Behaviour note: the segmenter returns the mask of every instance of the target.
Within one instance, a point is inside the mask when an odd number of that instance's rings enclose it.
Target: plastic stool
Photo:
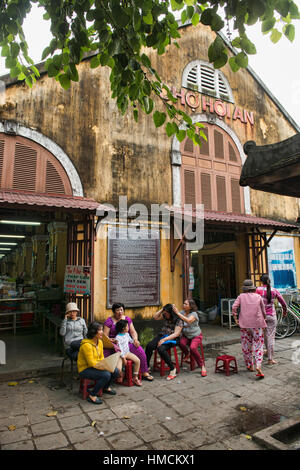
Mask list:
[[[158,353],[156,348],[154,355],[154,358],[153,371],[160,371],[160,376],[164,376],[166,371],[169,371],[170,369],[169,367],[165,365],[165,362],[162,358],[158,359]],[[180,369],[177,351],[176,347],[175,346],[173,347],[167,351],[171,358],[171,352],[173,349],[174,359],[175,357],[176,368],[177,374],[180,373]]]
[[[193,356],[189,353],[190,356],[188,360],[184,361],[185,362],[188,364],[190,364],[190,370],[193,371],[196,367],[196,361]],[[203,361],[203,365],[205,365],[205,362],[203,348],[202,342],[200,345],[202,361]],[[182,350],[181,355],[181,361],[180,365],[182,368],[183,362],[183,358],[184,354]]]
[[[226,372],[226,376],[229,376],[231,371],[232,372],[238,373],[238,371],[236,359],[234,356],[226,355],[221,355],[216,358],[216,363],[215,372]],[[222,362],[221,366],[217,364],[221,361],[223,361]],[[234,362],[234,365],[231,365],[230,362]]]
[[[80,380],[79,393],[82,393],[82,396],[85,401],[89,395],[89,390],[95,386],[96,381],[84,378],[81,378]],[[103,391],[101,388],[98,393],[98,396],[102,396],[103,392]]]
[[[122,385],[128,386],[132,386],[134,385],[133,380],[133,367],[134,365],[132,361],[127,359],[127,362],[125,368],[125,376],[123,380]],[[141,370],[139,370],[139,372],[138,376],[141,381]]]

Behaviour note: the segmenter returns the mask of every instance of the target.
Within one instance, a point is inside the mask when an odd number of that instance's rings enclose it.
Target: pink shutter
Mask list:
[[[204,127],[206,128],[201,128],[201,131],[206,135],[207,139],[207,141],[203,140],[200,136],[202,143],[200,149],[200,154],[204,155],[209,156],[209,143],[208,132],[208,128]]]
[[[184,145],[184,152],[193,153],[194,149],[194,145],[192,140],[188,138],[187,138]]]
[[[237,213],[241,213],[241,195],[240,191],[241,191],[239,184],[239,180],[231,178],[231,185],[232,205],[232,212]]]
[[[196,196],[195,175],[195,171],[185,169],[184,172],[184,203],[187,204],[191,204],[194,209],[196,205]]]
[[[204,209],[207,210],[211,210],[212,208],[212,204],[211,183],[211,174],[201,173],[201,201],[203,205],[204,203]]]
[[[230,142],[228,142],[229,148],[229,160],[233,162],[237,162],[237,157],[234,149]]]
[[[46,193],[65,194],[65,190],[63,182],[58,172],[53,164],[49,161],[47,161],[46,172],[46,188],[45,186]]]
[[[216,178],[217,196],[217,210],[220,211],[226,212],[227,210],[227,206],[226,187],[226,180],[224,176],[218,176],[217,174]]]
[[[35,191],[36,181],[37,152],[33,149],[18,142],[16,142],[15,149],[14,165],[13,184],[13,189],[31,191]]]
[[[216,130],[214,130],[214,134],[215,152],[215,158],[222,159],[224,159],[224,151],[223,138],[223,134],[220,132]]]
[[[5,142],[4,140],[0,140],[0,184],[1,184],[3,169],[4,153],[4,148]]]

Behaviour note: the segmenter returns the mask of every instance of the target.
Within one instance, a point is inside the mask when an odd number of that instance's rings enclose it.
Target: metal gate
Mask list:
[[[261,275],[268,272],[268,263],[267,248],[269,243],[271,239],[275,235],[276,231],[273,232],[271,236],[267,240],[267,236],[265,232],[260,232],[257,228],[255,232],[249,233],[247,238],[248,246],[248,276],[253,282],[258,287]]]
[[[87,324],[91,323],[94,317],[93,308],[94,273],[94,216],[86,216],[84,220],[76,221],[72,220],[68,222],[67,247],[67,265],[87,266],[91,268],[91,295],[87,295],[67,294],[67,298],[69,302],[76,302],[83,318],[84,318]]]

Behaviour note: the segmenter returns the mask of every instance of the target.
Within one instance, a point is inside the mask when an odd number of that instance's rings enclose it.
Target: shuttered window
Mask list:
[[[182,87],[190,89],[206,95],[230,102],[234,102],[232,91],[225,76],[221,71],[216,69],[208,62],[197,60],[188,64],[184,70],[182,80]]]
[[[233,140],[223,129],[218,126],[205,123],[205,128],[200,129],[205,132],[208,141],[203,143],[201,147],[193,145],[189,138],[181,143],[182,165],[181,173],[182,177],[183,197],[183,203],[192,204],[194,208],[198,204],[204,204],[204,209],[225,212],[244,213],[244,207],[243,190],[239,184],[239,179],[241,171],[241,159],[237,148]]]
[[[38,144],[28,139],[18,136],[12,136],[0,133],[0,177],[1,189],[9,189],[42,193],[72,195],[72,188],[68,177],[60,162],[47,150]]]
[[[14,161],[13,182],[13,189],[31,191],[35,191],[36,183],[37,156],[37,151],[29,147],[16,142],[15,149]]]
[[[191,204],[194,208],[196,204],[196,197],[195,176],[195,172],[191,170],[185,170],[184,173],[184,190],[185,204]]]

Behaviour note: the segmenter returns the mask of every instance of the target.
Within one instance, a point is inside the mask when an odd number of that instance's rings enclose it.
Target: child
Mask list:
[[[133,344],[133,340],[127,331],[129,331],[128,320],[119,320],[116,324],[116,330],[117,334],[115,339],[117,340],[119,347],[121,351],[121,357],[123,361],[124,367],[126,364],[126,359],[131,360],[134,364],[134,374],[133,383],[138,386],[141,386],[142,384],[138,377],[140,366],[140,359],[134,354],[130,352],[129,347],[129,342]]]

